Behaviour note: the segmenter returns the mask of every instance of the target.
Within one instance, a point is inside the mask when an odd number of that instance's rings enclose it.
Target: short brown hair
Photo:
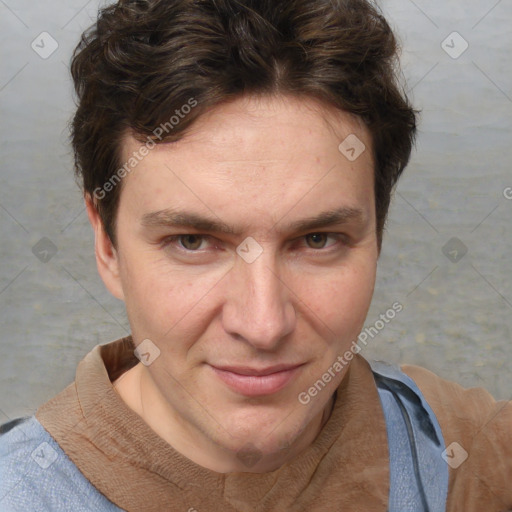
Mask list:
[[[393,187],[408,163],[416,132],[416,115],[397,79],[397,42],[392,30],[377,7],[368,0],[122,0],[99,11],[97,22],[84,33],[73,55],[71,69],[78,100],[78,107],[72,123],[72,139],[77,177],[82,181],[84,193],[92,196],[115,176],[123,164],[120,159],[122,141],[128,129],[138,140],[156,140],[155,129],[167,123],[166,135],[158,137],[159,141],[171,142],[180,139],[195,120],[211,107],[245,94],[288,94],[308,96],[361,117],[371,134],[375,167],[375,192],[378,241],[380,245]],[[106,231],[112,242],[116,246],[115,227],[121,187],[109,186],[109,194],[95,195],[95,203]],[[168,120],[193,98],[195,108],[170,127]]]

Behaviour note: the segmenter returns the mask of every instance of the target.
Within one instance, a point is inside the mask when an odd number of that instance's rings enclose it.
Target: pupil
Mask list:
[[[313,244],[319,244],[322,246],[324,245],[325,239],[325,235],[323,234],[314,234],[309,236],[312,238]]]
[[[184,237],[184,244],[187,249],[197,249],[200,245],[201,240],[199,236],[195,235],[188,235]]]

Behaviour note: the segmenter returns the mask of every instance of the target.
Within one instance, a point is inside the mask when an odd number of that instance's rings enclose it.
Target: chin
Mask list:
[[[226,426],[226,431],[231,434],[228,440],[229,448],[234,451],[244,450],[249,445],[254,446],[258,451],[269,455],[279,453],[291,446],[307,428],[311,421],[303,406],[295,408],[270,408],[267,412],[260,408],[256,410],[234,415]]]

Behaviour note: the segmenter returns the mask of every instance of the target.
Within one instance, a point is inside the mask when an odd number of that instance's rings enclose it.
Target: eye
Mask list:
[[[205,241],[205,237],[201,235],[191,234],[185,235],[180,235],[176,237],[180,244],[183,248],[189,251],[196,251],[201,248],[202,241]]]
[[[309,247],[313,249],[322,249],[326,247],[327,240],[331,236],[327,233],[312,233],[305,236],[307,242]]]
[[[160,241],[159,245],[161,249],[165,251],[168,256],[182,262],[193,263],[205,263],[219,257],[224,251],[221,243],[213,237],[208,235],[192,233],[194,234],[182,234],[172,235]]]

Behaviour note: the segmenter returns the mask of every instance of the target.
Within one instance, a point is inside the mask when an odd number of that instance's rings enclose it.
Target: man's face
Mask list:
[[[160,356],[145,370],[165,401],[172,427],[186,429],[198,447],[206,440],[235,451],[249,444],[265,455],[293,445],[320,417],[345,372],[341,372],[305,406],[297,398],[317,381],[354,342],[364,323],[373,292],[378,254],[376,233],[371,143],[367,130],[354,117],[325,108],[309,99],[245,97],[218,107],[200,118],[182,142],[158,145],[124,180],[117,218],[117,260],[119,281],[136,345],[147,338],[159,348]],[[366,151],[352,163],[337,147],[352,133],[366,144]],[[126,161],[141,146],[133,138],[127,138],[122,152]]]

